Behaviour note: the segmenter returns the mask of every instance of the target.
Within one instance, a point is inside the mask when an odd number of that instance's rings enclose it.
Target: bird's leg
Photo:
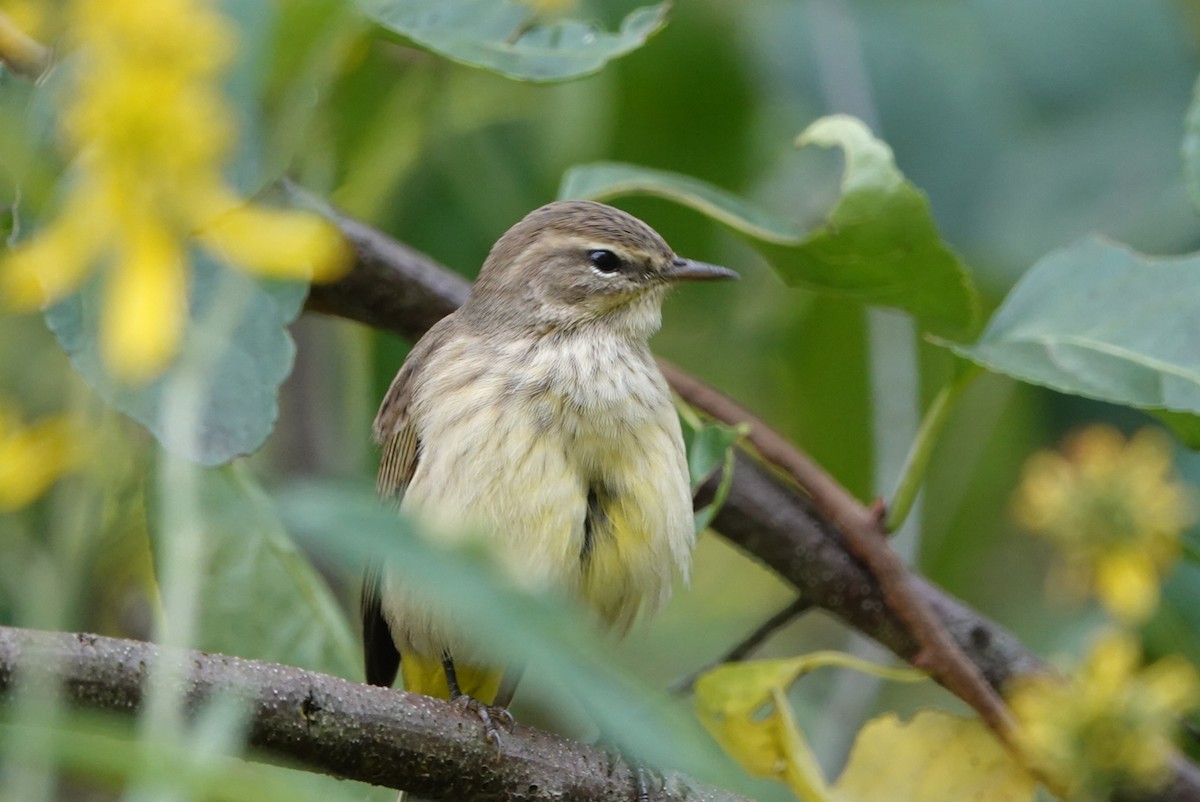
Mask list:
[[[512,716],[504,707],[487,705],[462,692],[457,679],[456,670],[452,659],[448,653],[443,655],[442,663],[451,702],[462,709],[470,711],[480,719],[484,726],[486,740],[494,746],[499,757],[501,753],[501,736],[495,722],[499,721],[504,728],[511,731],[514,723]]]
[[[649,789],[646,777],[646,773],[642,765],[638,764],[636,767],[636,802],[649,802]]]

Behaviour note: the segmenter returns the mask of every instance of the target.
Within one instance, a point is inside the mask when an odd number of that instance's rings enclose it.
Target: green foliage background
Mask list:
[[[1097,232],[1156,256],[1200,249],[1200,227],[1188,196],[1180,149],[1199,60],[1200,12],[1187,0],[961,0],[680,1],[649,42],[587,77],[549,85],[517,81],[413,48],[418,37],[373,29],[351,4],[332,0],[295,0],[278,4],[237,4],[245,59],[235,81],[247,139],[237,167],[244,187],[261,186],[286,171],[308,188],[471,277],[500,233],[530,209],[554,198],[568,169],[591,162],[625,162],[693,176],[806,227],[819,221],[837,196],[841,161],[836,151],[792,147],[797,134],[823,114],[854,113],[892,148],[897,166],[927,196],[937,227],[972,275],[990,315],[1020,276],[1046,254]],[[301,478],[367,480],[376,465],[368,426],[408,345],[345,322],[304,316],[293,326],[297,364],[282,388],[278,423],[260,453],[203,481],[222,512],[211,526],[214,562],[201,583],[209,612],[240,617],[229,590],[258,582],[241,629],[202,619],[199,645],[354,674],[341,623],[276,644],[264,632],[303,628],[338,607],[352,609],[355,576],[344,562],[296,553],[258,485],[273,491]],[[891,491],[872,478],[880,446],[871,417],[897,389],[872,372],[869,313],[857,301],[786,286],[750,242],[695,211],[655,197],[623,197],[613,201],[654,225],[681,254],[737,268],[743,282],[682,288],[668,304],[656,351],[736,398],[797,442],[862,499]],[[106,469],[64,483],[27,515],[0,517],[0,623],[146,637],[159,611],[151,582],[154,478],[164,471],[147,434],[114,413],[77,377],[40,317],[0,316],[0,387],[32,414],[75,408],[93,421]],[[1050,656],[1075,649],[1095,617],[1052,607],[1043,592],[1050,552],[1017,531],[1006,508],[1022,459],[1085,421],[1107,420],[1129,430],[1153,422],[1146,414],[988,374],[968,390],[933,455],[914,548],[919,569]],[[712,659],[791,597],[780,582],[710,534],[702,536],[693,583],[658,620],[621,644],[617,660],[648,686],[660,686]],[[52,201],[53,141],[37,135],[38,91],[0,73],[0,226],[10,233]],[[866,710],[841,679],[818,675],[795,692],[802,719],[821,722],[815,739],[827,763],[836,766]],[[1200,568],[1187,561],[1167,584],[1165,605],[1145,633],[1151,654],[1181,652],[1200,663]],[[584,707],[539,692],[563,665],[533,665],[517,718],[587,735],[591,724]],[[767,654],[845,647],[845,631],[831,621],[810,615],[770,643]],[[952,353],[915,335],[920,409],[953,374]],[[582,3],[573,16],[601,19],[614,31],[639,3]],[[944,693],[904,687],[874,706],[954,705]],[[1180,467],[1193,483],[1200,481],[1200,458],[1180,449]],[[348,798],[386,798],[366,787],[336,791]],[[1100,311],[1117,319],[1127,313],[1118,296]],[[1051,277],[1050,290],[1073,292],[1065,277]]]

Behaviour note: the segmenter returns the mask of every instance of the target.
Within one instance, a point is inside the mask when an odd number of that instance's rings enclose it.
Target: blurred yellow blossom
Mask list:
[[[30,426],[23,425],[18,414],[10,407],[0,404],[0,511],[7,512],[23,507],[33,501],[60,477],[79,465],[82,454],[79,439],[67,419],[61,416],[46,418]]]
[[[1194,515],[1188,488],[1173,478],[1170,439],[1160,431],[1146,428],[1129,440],[1108,426],[1090,426],[1068,440],[1062,453],[1040,451],[1027,461],[1014,503],[1015,516],[1027,529],[1056,543],[1065,558],[1066,572],[1056,577],[1065,587],[1090,587],[1109,611],[1126,622],[1140,622],[1156,608],[1161,579],[1178,556],[1181,532],[1191,525]]]
[[[67,8],[65,42],[75,55],[72,90],[61,113],[61,135],[74,160],[58,217],[0,263],[0,292],[11,307],[29,308],[54,302],[75,289],[98,264],[106,274],[100,346],[112,373],[129,381],[145,380],[160,371],[175,352],[185,322],[189,241],[193,239],[240,267],[274,277],[321,280],[336,278],[348,266],[349,248],[331,225],[309,213],[255,207],[238,196],[221,175],[237,136],[233,114],[221,93],[220,79],[234,48],[234,31],[206,0],[73,0]]]
[[[1129,633],[1115,632],[1101,637],[1076,675],[1066,682],[1046,675],[1024,677],[1015,681],[1008,691],[1009,702],[1019,725],[1017,743],[1032,766],[1073,800],[1107,799],[1110,791],[1119,784],[1154,790],[1169,778],[1172,741],[1179,727],[1179,716],[1200,702],[1200,679],[1188,661],[1174,655],[1142,669],[1139,645]]]

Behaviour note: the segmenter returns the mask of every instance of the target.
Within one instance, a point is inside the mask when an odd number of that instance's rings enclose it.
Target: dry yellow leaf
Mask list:
[[[833,666],[847,667],[895,680],[923,680],[924,674],[911,670],[882,667],[838,652],[818,652],[794,658],[756,661],[723,665],[701,677],[695,685],[695,709],[700,720],[722,747],[753,775],[771,778],[788,784],[797,796],[810,802],[824,802],[834,798],[803,733],[795,723],[786,696],[786,689],[802,675],[818,667]]]
[[[1034,799],[1036,783],[978,720],[961,718],[938,711],[920,711],[909,723],[903,723],[892,713],[868,722],[859,733],[847,764],[835,787],[835,798],[847,802],[1023,802]]]

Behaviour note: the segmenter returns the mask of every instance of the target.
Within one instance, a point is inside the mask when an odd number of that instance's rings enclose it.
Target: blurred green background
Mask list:
[[[335,0],[289,0],[253,47],[259,57],[266,160],[310,189],[470,277],[494,240],[526,211],[552,199],[567,167],[596,160],[626,161],[696,176],[800,221],[816,220],[836,193],[837,154],[794,150],[792,140],[811,120],[834,111],[856,114],[894,149],[897,165],[929,198],[942,234],[968,264],[990,310],[1038,257],[1097,231],[1151,254],[1179,254],[1200,246],[1200,227],[1185,192],[1178,147],[1200,60],[1200,6],[1188,0],[909,0],[688,0],[673,7],[667,27],[643,47],[588,78],[555,85],[524,84],[448,61],[373,33]],[[664,201],[640,198],[616,201],[660,231],[679,253],[738,269],[741,283],[682,288],[668,303],[655,349],[740,401],[796,441],[863,500],[889,492],[894,476],[880,454],[903,451],[922,408],[950,375],[948,353],[921,341],[891,313],[867,312],[858,304],[787,287],[749,247],[704,217]],[[0,622],[146,636],[154,618],[144,579],[149,556],[124,517],[142,499],[150,443],[131,423],[102,411],[36,316],[0,316],[0,383],[28,411],[90,410],[109,458],[104,476],[67,481],[32,512],[0,518]],[[971,387],[938,446],[921,507],[904,547],[927,576],[1006,626],[1047,658],[1074,651],[1096,622],[1090,612],[1056,607],[1044,593],[1050,550],[1019,532],[1007,509],[1022,460],[1084,422],[1106,420],[1130,431],[1150,421],[1141,415],[988,375]],[[249,469],[269,489],[302,477],[371,477],[378,457],[368,438],[373,413],[408,345],[343,321],[306,316],[292,328],[299,349],[294,373],[283,387],[278,427]],[[709,661],[792,598],[782,583],[707,532],[697,552],[695,578],[661,617],[620,644],[620,659],[656,684],[665,684]],[[945,694],[904,686],[875,699],[842,678],[820,674],[801,683],[795,698],[825,760],[835,767],[859,721],[877,707],[955,706]],[[1145,633],[1151,653],[1181,652],[1200,662],[1200,569],[1186,562],[1167,585],[1167,603]],[[765,654],[788,654],[847,644],[843,627],[811,614],[770,642]],[[537,666],[519,718],[587,731],[586,719],[576,712],[536,710]],[[576,13],[616,24],[638,2],[580,3]],[[356,578],[332,567],[326,575],[346,609],[353,610]],[[1200,458],[1180,452],[1180,468],[1193,483],[1200,479]]]

